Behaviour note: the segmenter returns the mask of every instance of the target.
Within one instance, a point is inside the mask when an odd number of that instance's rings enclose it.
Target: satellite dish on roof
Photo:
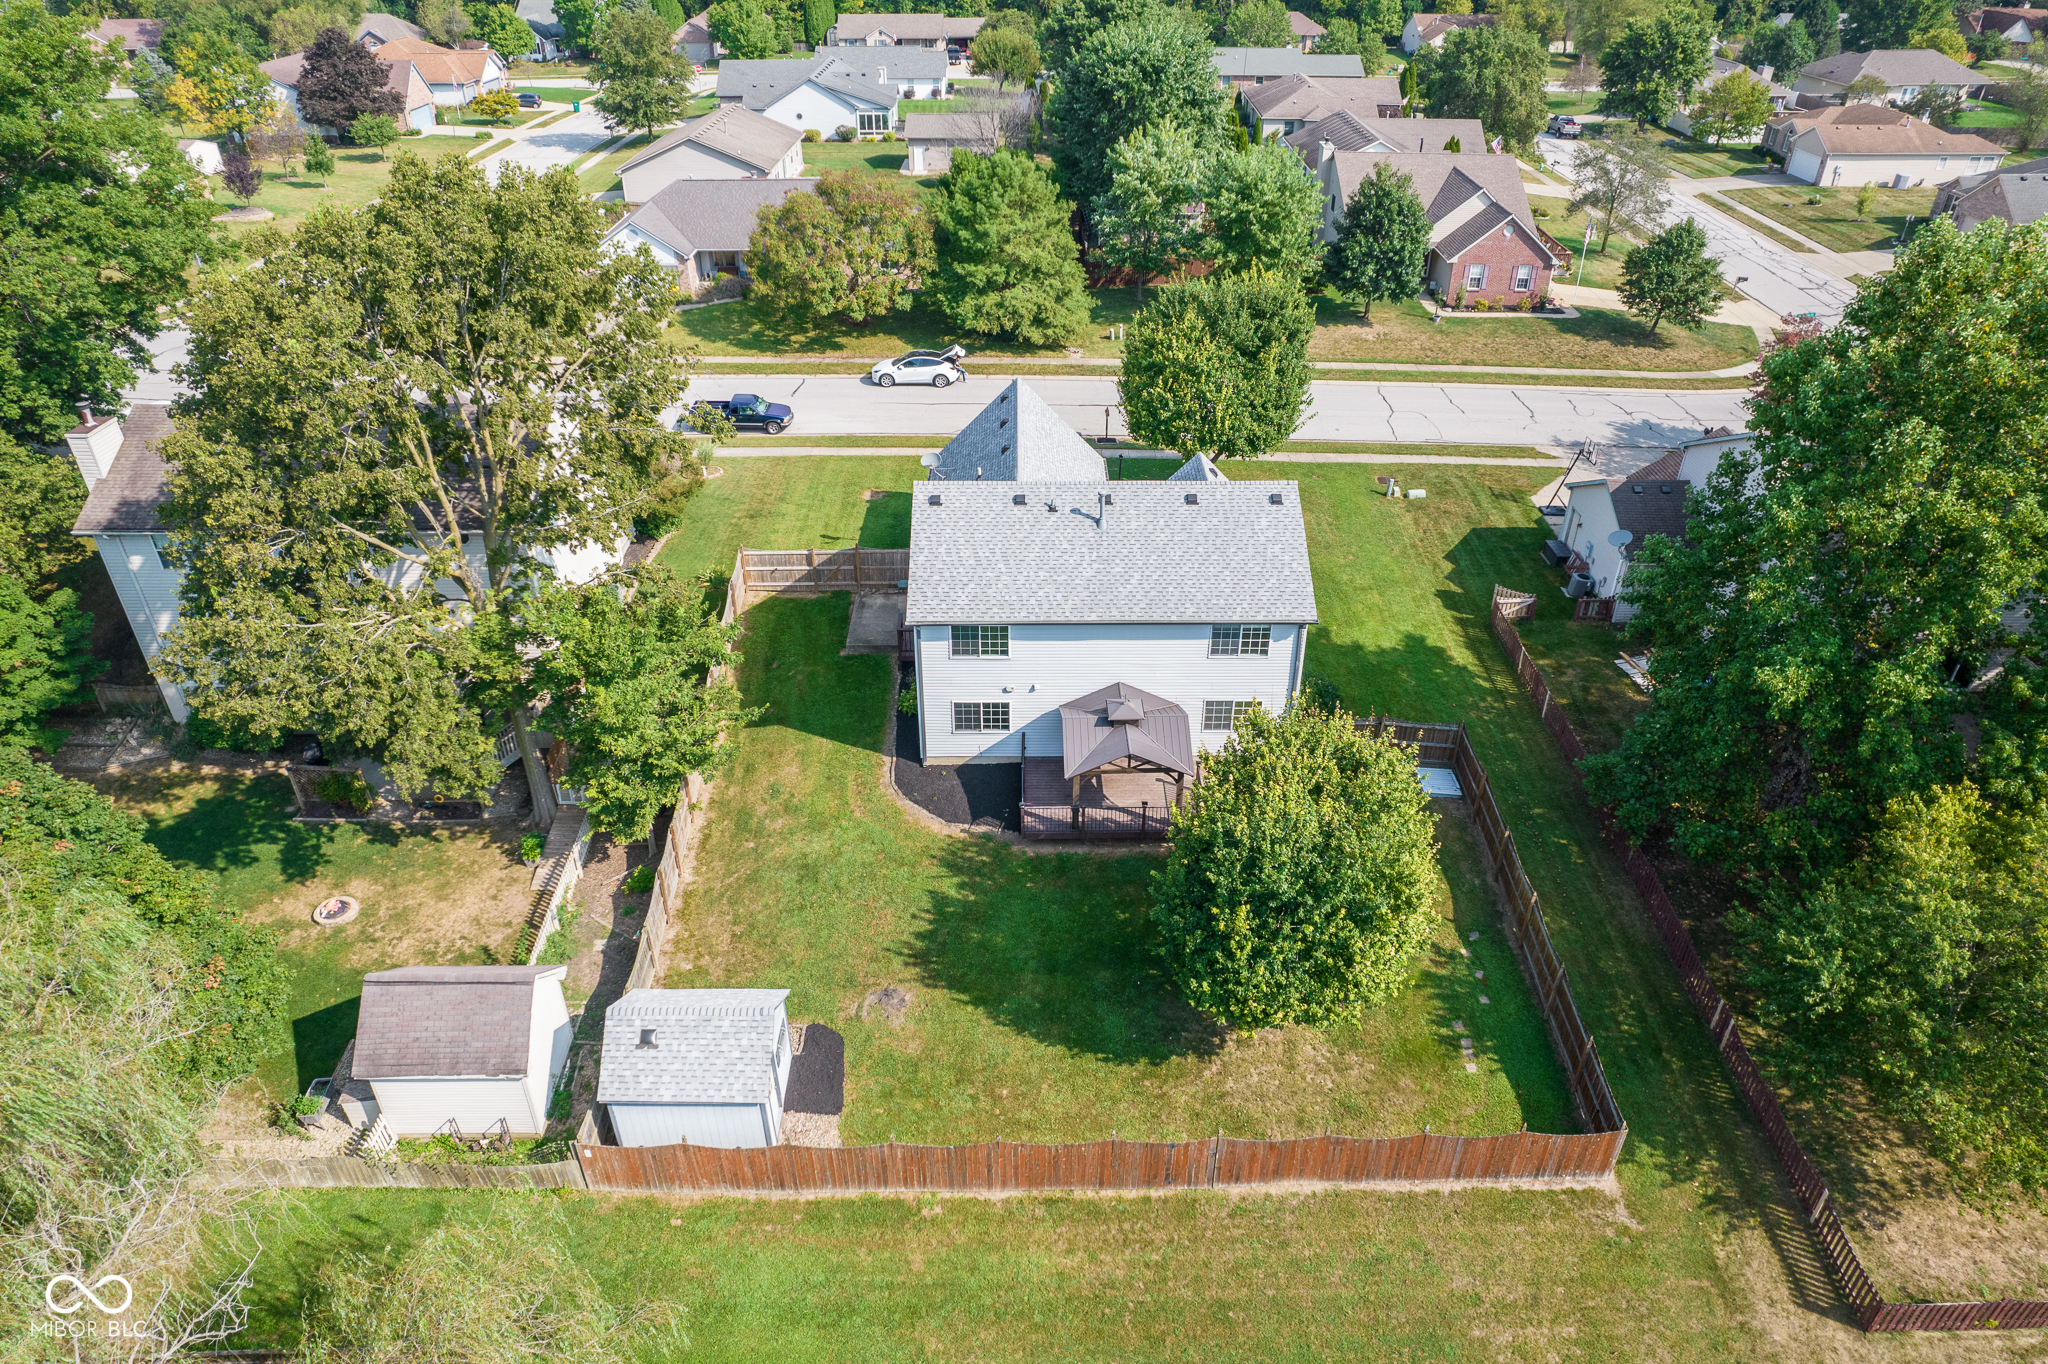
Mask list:
[[[928,470],[935,468],[940,460],[936,452],[928,452],[919,458],[920,465]]]
[[[1633,532],[1625,529],[1619,529],[1610,533],[1607,539],[1610,545],[1617,548],[1626,547],[1634,537]]]

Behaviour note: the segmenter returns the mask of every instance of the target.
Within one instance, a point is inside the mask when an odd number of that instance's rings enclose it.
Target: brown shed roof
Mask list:
[[[515,1078],[525,1076],[530,1062],[532,1016],[536,982],[566,977],[564,966],[409,967],[372,973],[364,979],[352,1074],[361,1079],[435,1078]]]

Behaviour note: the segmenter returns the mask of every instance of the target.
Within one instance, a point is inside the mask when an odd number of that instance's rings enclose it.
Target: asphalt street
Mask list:
[[[1495,385],[1320,381],[1312,384],[1311,411],[1293,437],[1298,440],[1525,445],[1576,447],[1584,440],[1619,449],[1664,449],[1720,424],[1740,429],[1746,419],[1744,390],[1682,391]],[[791,435],[951,435],[961,429],[1008,381],[1008,376],[974,374],[967,382],[940,389],[906,386],[883,390],[860,376],[757,376],[720,374],[693,381],[689,401],[749,392],[789,405],[797,412]],[[1024,376],[1032,389],[1083,435],[1127,435],[1114,378]]]
[[[1674,192],[1667,226],[1686,216],[1697,221],[1709,237],[1708,254],[1721,260],[1723,276],[1735,287],[1780,315],[1815,312],[1825,321],[1837,321],[1856,294],[1852,286],[1822,270],[1801,255],[1692,198]],[[1546,164],[1569,181],[1575,158],[1585,143],[1541,135],[1536,145]],[[1576,250],[1579,243],[1564,243]]]

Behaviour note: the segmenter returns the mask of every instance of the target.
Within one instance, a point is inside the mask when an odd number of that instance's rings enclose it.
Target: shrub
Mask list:
[[[530,833],[522,836],[520,844],[520,854],[522,861],[529,863],[537,862],[545,849],[546,839],[544,835],[537,833]]]
[[[880,140],[886,143],[893,143],[899,140],[897,134],[892,130],[885,130],[881,136]]]
[[[906,716],[914,716],[918,713],[917,696],[916,688],[913,686],[902,689],[899,693],[897,706],[900,713]]]
[[[834,139],[841,142],[852,142],[856,136],[856,130],[850,125],[840,125],[833,133]]]
[[[802,141],[806,143],[818,143],[822,141],[822,133],[820,129],[814,127],[805,129],[802,135]]]
[[[488,141],[492,135],[488,131],[480,130],[474,134],[475,140],[482,141]]]
[[[625,879],[624,888],[628,893],[641,894],[651,892],[655,886],[657,871],[654,864],[647,863],[634,868]]]
[[[332,771],[315,781],[314,792],[319,799],[335,806],[354,810],[358,815],[367,813],[376,801],[375,793],[359,771],[349,769]]]
[[[284,1105],[291,1114],[297,1116],[311,1116],[322,1112],[326,1106],[326,1099],[306,1094],[301,1094],[292,1098]]]

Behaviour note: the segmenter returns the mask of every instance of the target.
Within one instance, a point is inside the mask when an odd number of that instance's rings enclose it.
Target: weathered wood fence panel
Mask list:
[[[1873,1286],[1841,1224],[1825,1182],[1792,1131],[1775,1094],[1742,1041],[1733,1011],[1706,974],[1685,926],[1672,905],[1653,865],[1623,834],[1604,809],[1595,812],[1615,848],[1679,974],[1682,985],[1708,1029],[1736,1085],[1780,1161],[1836,1283],[1867,1331],[2016,1329],[2048,1326],[2048,1302],[1888,1303]],[[1512,625],[1514,602],[1526,596],[1496,587],[1493,629],[1565,755],[1575,764],[1587,753]]]
[[[878,549],[857,547],[834,550],[811,549],[780,551],[740,548],[732,578],[740,590],[735,613],[742,612],[759,596],[780,593],[806,594],[840,590],[892,590],[908,579],[909,549]]]
[[[581,1165],[574,1159],[539,1165],[507,1166],[382,1162],[347,1155],[303,1160],[270,1159],[217,1162],[206,1178],[211,1186],[225,1188],[325,1188],[348,1187],[459,1188],[586,1188]]]

